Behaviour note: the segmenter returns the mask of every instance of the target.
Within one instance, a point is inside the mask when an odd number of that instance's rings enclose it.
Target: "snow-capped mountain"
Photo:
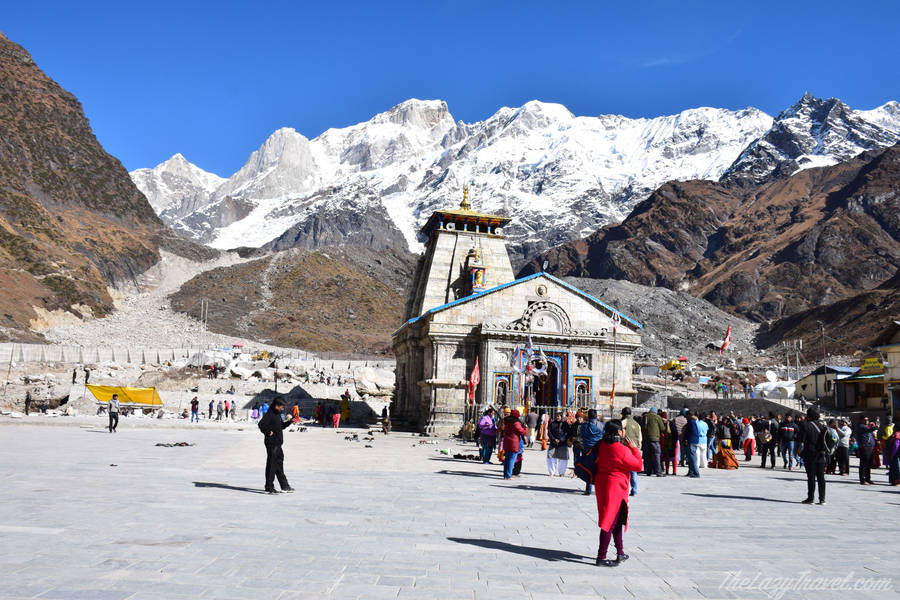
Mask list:
[[[262,246],[278,249],[294,246],[313,247],[351,233],[339,222],[352,222],[356,239],[365,239],[378,248],[403,245],[418,251],[417,230],[433,210],[457,205],[463,184],[469,184],[475,209],[514,217],[506,231],[516,262],[548,248],[588,234],[608,223],[620,221],[655,188],[669,180],[718,179],[731,167],[734,171],[770,136],[777,140],[776,128],[788,121],[786,110],[777,121],[757,109],[731,110],[700,108],[651,119],[632,119],[615,115],[577,117],[561,105],[532,101],[518,108],[502,108],[483,122],[454,121],[445,102],[412,99],[359,124],[341,129],[329,129],[311,141],[288,127],[274,132],[240,170],[210,193],[207,202],[187,206],[177,216],[170,210],[161,216],[176,229],[215,247]],[[890,141],[890,136],[874,134],[900,124],[896,102],[871,111],[852,111],[844,106],[843,129],[830,125],[818,155],[812,149],[801,152],[836,161],[865,149],[856,139]],[[797,110],[790,130],[805,131],[821,110]],[[148,177],[134,178],[141,190],[161,190]],[[166,204],[182,206],[175,197]],[[841,134],[850,141],[841,146]]]
[[[900,103],[892,101],[872,110],[856,112],[836,98],[823,100],[806,93],[798,102],[778,115],[769,131],[759,139],[750,144],[723,176],[723,180],[735,180],[755,184],[790,175],[802,169],[833,165],[847,160],[867,150],[889,146],[900,142]]]
[[[157,214],[165,221],[170,224],[196,211],[209,204],[213,192],[227,180],[212,173],[207,172],[187,161],[179,152],[166,161],[151,169],[143,168],[130,172],[131,179],[144,194]]]

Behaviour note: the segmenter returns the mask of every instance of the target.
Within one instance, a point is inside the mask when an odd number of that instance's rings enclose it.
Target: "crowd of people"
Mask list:
[[[871,468],[887,465],[890,485],[900,485],[900,429],[887,419],[880,425],[864,415],[854,427],[847,419],[833,418],[821,423],[818,411],[813,407],[805,413],[795,413],[740,416],[732,413],[720,416],[714,412],[706,413],[682,409],[673,418],[666,412],[653,408],[636,418],[628,406],[620,412],[627,435],[642,452],[643,472],[647,475],[661,477],[677,475],[679,467],[686,468],[688,477],[700,477],[700,471],[706,467],[733,469],[739,467],[734,452],[742,453],[745,464],[758,455],[761,468],[775,469],[779,458],[784,469],[806,468],[807,458],[813,450],[824,452],[824,473],[846,476],[850,475],[850,456],[859,458],[859,482],[863,485],[871,485]],[[484,412],[478,424],[482,462],[489,462],[495,448],[504,456],[521,454],[521,449],[539,444],[545,450],[548,474],[552,477],[565,476],[571,459],[577,460],[602,437],[603,417],[595,411],[555,411],[552,417],[546,412],[533,409],[524,416],[506,406],[498,412],[491,408]],[[637,481],[633,476],[631,483],[632,493],[636,493]],[[521,425],[521,433],[514,423]]]
[[[502,463],[504,480],[518,477],[522,467],[523,451],[538,444],[546,453],[547,472],[550,477],[566,476],[571,457],[579,467],[582,457],[589,456],[585,493],[589,496],[596,487],[601,536],[597,565],[615,566],[628,558],[622,547],[622,533],[627,523],[628,497],[638,494],[638,473],[658,477],[677,475],[678,466],[687,469],[686,477],[699,478],[702,468],[736,469],[740,467],[734,453],[735,449],[743,452],[745,464],[759,454],[761,468],[775,469],[778,457],[786,470],[805,468],[807,479],[807,495],[802,504],[825,504],[825,473],[850,476],[850,455],[859,458],[858,474],[860,485],[872,485],[871,471],[884,463],[888,468],[888,484],[894,486],[900,485],[900,415],[892,422],[886,419],[882,425],[864,416],[853,427],[848,420],[831,418],[823,422],[817,409],[812,407],[802,414],[736,415],[732,412],[722,416],[682,409],[674,417],[653,407],[637,418],[630,407],[621,409],[621,418],[606,422],[596,410],[556,411],[552,414],[532,409],[524,415],[504,405],[498,411],[489,406],[477,423],[477,441],[482,462],[489,465],[495,449]],[[607,559],[607,550],[611,540],[615,540],[616,560]]]

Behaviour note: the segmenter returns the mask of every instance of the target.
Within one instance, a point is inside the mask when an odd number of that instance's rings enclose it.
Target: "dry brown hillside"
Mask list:
[[[258,339],[279,345],[304,348],[315,351],[354,354],[386,354],[390,352],[390,335],[400,324],[406,292],[414,266],[414,258],[408,254],[350,246],[309,251],[293,249],[231,267],[210,270],[187,282],[171,299],[172,307],[199,318],[202,297],[209,300],[209,328],[214,332]]]
[[[106,287],[111,283],[130,280],[159,260],[159,247],[197,258],[215,254],[176,237],[156,216],[144,196],[137,190],[120,162],[105,152],[96,139],[77,99],[42,72],[25,50],[0,34],[0,339],[34,340],[39,337],[35,332],[47,311],[67,312],[76,317],[105,315],[113,306]]]

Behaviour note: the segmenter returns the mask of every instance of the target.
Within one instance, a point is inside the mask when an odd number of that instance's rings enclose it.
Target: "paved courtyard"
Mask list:
[[[0,425],[0,598],[78,598],[104,600],[179,598],[291,599],[296,598],[601,598],[896,598],[900,589],[900,488],[888,488],[884,469],[877,473],[878,486],[860,487],[850,478],[829,477],[827,506],[798,505],[806,494],[803,474],[744,467],[737,472],[703,471],[702,479],[641,477],[625,542],[631,560],[614,569],[594,567],[598,535],[595,498],[581,495],[579,481],[546,477],[543,453],[527,451],[522,478],[504,483],[497,467],[445,457],[437,449],[475,453],[473,444],[425,444],[405,433],[371,440],[349,441],[329,428],[285,434],[286,472],[297,493],[270,496],[261,493],[264,456],[260,434],[251,425],[242,430],[132,428],[125,418],[118,434],[104,433],[98,421],[80,426]],[[841,578],[843,586],[875,586],[878,590],[811,591],[818,577]],[[159,447],[155,444],[184,441],[193,447]]]

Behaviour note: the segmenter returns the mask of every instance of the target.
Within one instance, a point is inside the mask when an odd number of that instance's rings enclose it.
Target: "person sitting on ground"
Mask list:
[[[628,517],[629,482],[632,473],[640,472],[643,468],[641,453],[634,442],[626,436],[625,428],[620,420],[610,420],[604,427],[603,437],[597,452],[597,469],[594,480],[598,509],[598,524],[601,530],[596,565],[611,567],[617,566],[629,558],[623,548],[623,531],[627,529]],[[606,559],[610,540],[614,539],[617,556],[615,560]]]
[[[739,468],[738,462],[732,449],[729,444],[725,443],[731,440],[720,439],[718,451],[715,454],[712,463],[714,468],[729,470],[734,470]]]

